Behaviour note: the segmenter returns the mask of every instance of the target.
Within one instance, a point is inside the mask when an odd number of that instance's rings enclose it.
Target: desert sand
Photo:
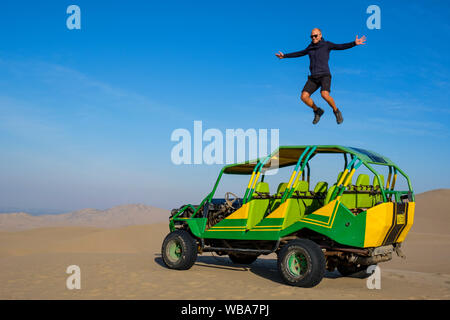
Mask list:
[[[140,205],[136,206],[111,208],[109,212],[120,212],[108,217],[108,211],[87,210],[61,218],[45,217],[37,220],[24,214],[0,215],[0,258],[0,299],[378,299],[450,299],[450,211],[446,202],[450,197],[450,189],[440,189],[417,195],[415,223],[403,246],[407,259],[403,260],[395,255],[392,261],[381,264],[381,290],[368,290],[365,280],[340,276],[338,272],[328,272],[322,282],[315,288],[305,289],[285,285],[278,274],[275,255],[263,256],[250,266],[235,265],[225,256],[220,257],[210,254],[201,255],[194,266],[188,271],[176,271],[167,269],[163,264],[160,253],[161,244],[168,231],[168,211]],[[66,268],[70,265],[78,265],[81,270],[81,290],[68,290],[66,286]],[[142,214],[139,218],[133,217],[133,212]]]

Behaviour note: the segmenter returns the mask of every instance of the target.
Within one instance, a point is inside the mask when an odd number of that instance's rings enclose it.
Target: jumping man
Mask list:
[[[343,122],[343,118],[333,99],[330,95],[331,79],[331,75],[328,64],[330,50],[342,50],[351,48],[357,45],[365,44],[366,37],[362,36],[359,40],[357,35],[355,41],[349,43],[339,44],[335,44],[324,39],[320,29],[314,28],[311,33],[311,37],[312,41],[307,48],[301,51],[285,54],[280,51],[276,55],[279,59],[299,57],[309,55],[310,61],[310,74],[302,91],[301,98],[304,103],[313,109],[314,113],[314,117],[313,124],[317,124],[324,112],[324,110],[316,106],[310,96],[321,86],[321,95],[325,101],[329,104],[335,114],[337,123],[340,124]]]

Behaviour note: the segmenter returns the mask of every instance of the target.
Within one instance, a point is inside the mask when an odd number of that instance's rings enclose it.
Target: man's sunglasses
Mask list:
[[[310,36],[312,39],[315,38],[319,37],[319,34],[315,34]]]

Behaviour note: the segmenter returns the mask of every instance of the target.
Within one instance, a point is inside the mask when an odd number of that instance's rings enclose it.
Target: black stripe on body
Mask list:
[[[391,225],[388,230],[384,239],[383,240],[382,245],[386,245],[388,237],[389,237],[390,233],[391,233],[395,223],[396,215],[396,205],[394,202],[393,207],[393,213]]]
[[[408,222],[408,217],[409,203],[405,203],[405,210],[404,208],[405,219],[404,224],[403,224],[401,229],[395,238],[394,243],[397,242],[398,238],[405,228]]]
[[[397,215],[401,214],[405,214],[406,215],[407,210],[407,203],[395,203],[394,206],[393,219],[392,224],[383,242],[383,245],[386,245],[394,243],[401,233],[401,231],[405,228],[406,222],[406,216],[405,217],[405,224],[397,224]]]

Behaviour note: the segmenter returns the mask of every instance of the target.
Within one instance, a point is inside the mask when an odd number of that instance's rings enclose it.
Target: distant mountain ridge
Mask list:
[[[42,208],[24,208],[14,207],[0,206],[0,214],[18,213],[22,212],[27,213],[34,216],[52,214],[59,214],[68,213],[76,210],[59,209],[49,208],[50,209]]]
[[[103,210],[94,209],[90,208],[62,214],[46,214],[37,216],[22,212],[0,214],[0,231],[15,231],[43,227],[72,226],[84,226],[104,228],[113,228],[134,225],[150,224],[161,222],[167,222],[169,217],[169,210],[163,209],[141,204],[118,205],[109,209]]]

